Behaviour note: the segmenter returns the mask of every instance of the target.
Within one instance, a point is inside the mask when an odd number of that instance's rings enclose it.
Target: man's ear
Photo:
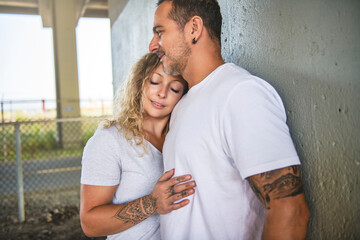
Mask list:
[[[201,17],[197,16],[193,16],[189,21],[187,24],[189,28],[189,36],[191,40],[191,41],[194,45],[201,37],[203,30],[203,21]]]

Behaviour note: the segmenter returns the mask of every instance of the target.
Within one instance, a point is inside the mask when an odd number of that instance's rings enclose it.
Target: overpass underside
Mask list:
[[[108,0],[0,0],[0,13],[15,14],[40,15],[43,23],[43,27],[52,28],[53,36],[54,61],[57,113],[57,118],[71,118],[80,117],[80,105],[79,94],[78,71],[76,42],[76,27],[80,17],[89,17],[108,18]],[[70,131],[74,134],[74,131],[81,131],[81,127],[77,126],[72,126],[73,123],[59,123],[58,130],[59,143],[65,148],[68,142],[65,138],[67,132]],[[80,132],[74,135],[81,136]]]

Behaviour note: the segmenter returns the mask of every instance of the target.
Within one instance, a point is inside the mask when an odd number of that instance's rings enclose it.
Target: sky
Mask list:
[[[26,15],[0,14],[0,100],[37,100],[44,99],[55,100],[55,81],[52,30],[51,28],[42,28],[41,16]],[[110,37],[110,19],[80,18],[76,31],[77,39],[78,68],[80,99],[89,100],[99,99],[112,100],[113,95],[112,84],[111,48]]]

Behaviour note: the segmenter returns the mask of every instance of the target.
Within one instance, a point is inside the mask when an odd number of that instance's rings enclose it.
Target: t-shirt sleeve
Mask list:
[[[300,162],[292,141],[286,121],[286,114],[281,99],[275,90],[268,84],[259,80],[251,79],[240,83],[231,91],[225,105],[223,127],[224,127],[226,146],[228,153],[233,160],[241,175],[244,179],[250,176],[261,173],[285,167],[300,164]]]
[[[83,152],[82,162],[81,179],[81,184],[93,185],[102,186],[111,186],[118,185],[120,181],[121,169],[121,161],[119,152],[118,148],[119,144],[114,135],[112,134],[111,129],[98,129],[95,133],[89,140],[86,145]]]

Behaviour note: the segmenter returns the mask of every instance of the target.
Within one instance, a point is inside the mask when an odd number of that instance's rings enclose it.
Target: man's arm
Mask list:
[[[251,176],[247,179],[254,192],[266,207],[266,217],[262,237],[263,240],[270,239],[305,239],[306,235],[309,212],[305,199],[302,182],[301,181],[299,165],[283,168]]]

